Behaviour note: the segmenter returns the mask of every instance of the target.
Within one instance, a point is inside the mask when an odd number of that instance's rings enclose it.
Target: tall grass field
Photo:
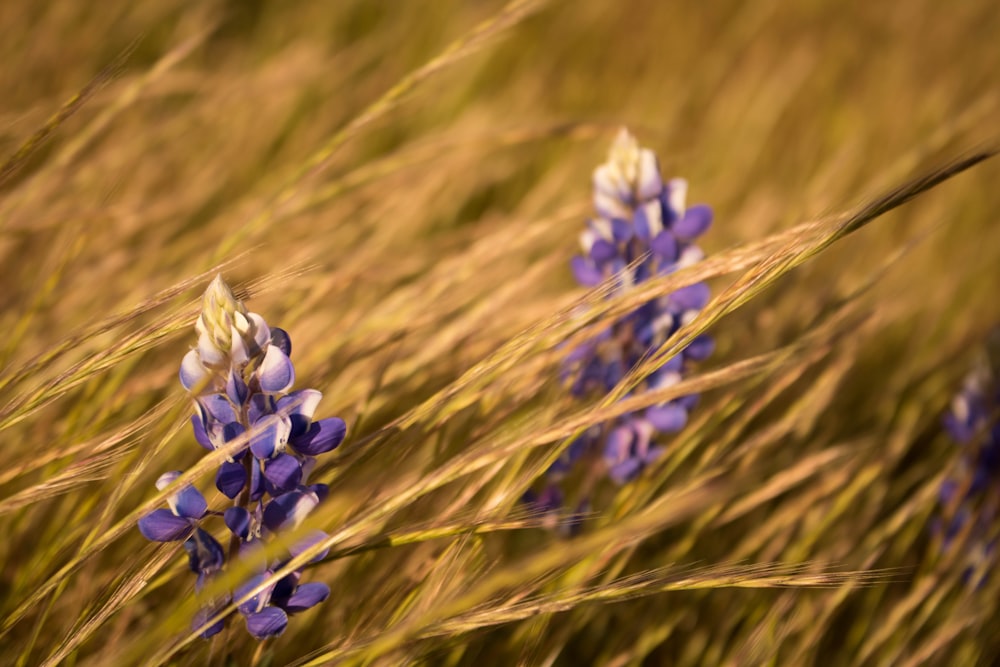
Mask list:
[[[988,0],[681,2],[579,0],[102,1],[0,1],[0,665],[688,666],[1000,665],[1000,392],[1000,158],[1000,7]],[[620,264],[579,281],[608,215],[604,176],[655,153],[665,193],[687,185],[686,205],[710,205],[713,222],[695,244],[677,230],[682,259],[646,276],[650,242],[631,236]],[[234,433],[200,413],[211,388],[236,407]],[[292,434],[262,454],[250,404]],[[616,371],[582,386],[575,354],[591,351]],[[313,457],[304,438],[339,422],[344,442]],[[636,317],[666,307],[668,327],[641,345]],[[322,392],[315,416],[288,413],[288,390]],[[283,588],[317,595],[319,604],[281,602]],[[169,539],[148,539],[153,516],[176,528]],[[230,494],[215,477],[221,468],[240,481]],[[655,177],[648,169],[625,179],[631,189]],[[629,343],[635,358],[607,356]],[[281,458],[293,479],[276,482]],[[292,359],[295,379],[277,381]]]

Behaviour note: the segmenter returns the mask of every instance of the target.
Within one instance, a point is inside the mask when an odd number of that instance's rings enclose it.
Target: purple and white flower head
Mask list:
[[[939,490],[939,511],[932,524],[932,530],[941,540],[942,548],[948,552],[960,535],[964,535],[965,578],[973,585],[980,585],[996,560],[996,520],[1000,514],[1000,330],[996,330],[990,342],[987,358],[979,361],[973,371],[967,375],[960,390],[954,397],[942,420],[944,428],[958,448],[959,456],[955,466]]]
[[[184,356],[179,378],[194,400],[193,430],[196,441],[210,452],[240,440],[217,470],[215,485],[221,493],[236,503],[224,512],[210,510],[204,497],[190,484],[168,498],[169,509],[158,509],[139,520],[139,529],[146,538],[157,541],[183,540],[192,569],[199,575],[196,588],[201,589],[206,580],[222,570],[227,560],[254,557],[260,543],[297,527],[328,493],[324,484],[308,484],[308,477],[316,464],[316,457],[337,448],[347,434],[342,418],[312,419],[323,394],[310,388],[292,392],[295,376],[288,333],[268,325],[260,315],[249,312],[219,275],[208,287],[196,326],[198,345]],[[298,584],[304,570],[300,568],[238,606],[253,637],[261,639],[280,634],[286,627],[288,614],[300,612],[324,600],[330,591],[323,583]],[[235,547],[228,555],[203,524],[215,517],[222,517]],[[261,562],[256,577],[235,590],[236,598],[253,589],[284,564]],[[194,621],[200,628],[233,598],[227,596],[202,609]],[[160,491],[175,481],[181,472],[166,473],[156,482]],[[207,638],[223,629],[221,620],[201,632]],[[307,544],[322,540],[326,535],[316,532]],[[302,550],[301,545],[293,549],[290,557]]]
[[[610,297],[618,296],[655,277],[669,274],[700,261],[704,254],[694,241],[712,225],[712,209],[704,204],[686,206],[688,183],[680,178],[664,180],[655,154],[623,128],[614,140],[607,161],[595,170],[593,180],[595,214],[580,237],[582,253],[571,260],[571,268],[578,283],[590,287],[611,281]],[[582,398],[609,393],[629,371],[699,313],[711,297],[706,283],[696,283],[643,304],[591,339],[571,350],[564,361],[563,376],[572,395]],[[663,436],[680,430],[686,423],[688,413],[697,402],[697,396],[685,396],[588,429],[549,471],[549,481],[558,481],[579,458],[601,459],[610,478],[620,484],[631,480],[664,452]],[[648,377],[633,393],[667,387],[680,381],[691,365],[710,356],[715,346],[711,337],[701,336]]]

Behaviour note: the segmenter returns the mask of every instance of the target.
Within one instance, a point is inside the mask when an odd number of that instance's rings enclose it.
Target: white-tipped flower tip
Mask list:
[[[617,171],[624,185],[631,190],[637,181],[639,172],[640,152],[638,140],[624,127],[619,130],[610,150],[607,165],[612,169]]]
[[[237,298],[221,276],[217,275],[209,285],[204,294],[201,313],[196,324],[199,335],[198,351],[201,363],[206,367],[218,371],[228,371],[231,367],[242,368],[263,356],[270,334],[269,328],[261,316],[248,312],[244,304]]]
[[[204,295],[201,318],[204,330],[221,350],[228,350],[231,343],[231,330],[236,321],[235,314],[239,313],[245,317],[247,310],[237,298],[219,273],[209,285]]]
[[[655,199],[663,189],[663,185],[656,156],[651,150],[640,147],[635,137],[629,133],[627,129],[621,128],[610,149],[607,161],[596,169],[593,177],[595,206],[600,214],[610,217],[629,218],[631,209],[642,202]]]

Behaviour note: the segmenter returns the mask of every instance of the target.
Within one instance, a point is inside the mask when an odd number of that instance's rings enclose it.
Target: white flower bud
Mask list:
[[[221,276],[217,275],[207,288],[202,301],[202,311],[196,324],[199,337],[197,350],[200,361],[204,366],[217,372],[227,372],[232,369],[241,369],[262,358],[270,337],[270,331],[263,319],[257,314],[248,312],[244,304],[237,298]]]

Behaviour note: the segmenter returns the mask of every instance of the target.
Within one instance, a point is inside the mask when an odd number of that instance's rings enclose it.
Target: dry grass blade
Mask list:
[[[559,613],[585,605],[614,603],[667,592],[734,587],[739,588],[834,588],[849,582],[864,585],[873,585],[888,579],[889,573],[861,572],[803,572],[815,566],[807,565],[764,564],[760,565],[723,565],[700,568],[671,567],[629,576],[595,587],[559,592],[522,601],[497,601],[441,621],[422,631],[414,640],[458,635],[494,625],[509,623],[541,615]],[[379,640],[372,640],[328,651],[318,651],[294,663],[298,667],[309,667],[347,659],[361,651],[368,657],[380,655]]]
[[[420,85],[440,71],[453,65],[479,49],[490,39],[515,25],[544,5],[544,0],[511,0],[497,14],[475,27],[445,48],[441,53],[410,73],[393,86],[342,129],[337,132],[302,164],[296,170],[271,204],[249,222],[241,227],[238,233],[230,236],[218,248],[216,257],[220,259],[228,255],[245,239],[272,221],[277,211],[293,200],[300,190],[302,182],[314,176],[321,171],[340,147],[352,139],[364,128],[397,106],[403,99]]]
[[[17,172],[34,152],[43,146],[48,139],[64,122],[78,111],[99,91],[114,79],[119,76],[132,53],[140,43],[141,39],[136,39],[109,64],[95,76],[60,108],[49,120],[21,145],[15,153],[0,165],[0,187],[4,186]]]
[[[158,554],[151,553],[155,550],[151,547],[142,555],[146,558],[139,558],[128,574],[121,577],[120,583],[108,592],[107,598],[99,608],[93,611],[85,621],[75,628],[58,644],[42,664],[47,666],[60,664],[81,644],[85,641],[112,616],[117,613],[134,599],[147,587],[149,580],[159,572],[176,553],[175,550],[160,549]]]

